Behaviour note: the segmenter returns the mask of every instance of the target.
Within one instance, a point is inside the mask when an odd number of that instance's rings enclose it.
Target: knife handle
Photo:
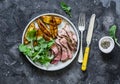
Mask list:
[[[88,57],[90,49],[90,47],[86,47],[85,49],[83,61],[81,69],[83,71],[85,71],[87,67]]]

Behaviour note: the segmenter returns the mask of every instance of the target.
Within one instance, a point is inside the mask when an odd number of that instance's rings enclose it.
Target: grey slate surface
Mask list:
[[[60,8],[60,4],[61,0],[0,0],[0,84],[120,84],[120,48],[116,45],[114,49],[111,53],[107,55],[100,52],[98,48],[98,43],[99,39],[103,36],[108,35],[108,30],[111,25],[115,24],[118,26],[117,33],[118,40],[120,43],[120,0],[64,0],[68,5],[72,7],[72,11],[71,12],[73,16],[72,18],[65,14],[63,10]],[[97,15],[94,31],[89,58],[88,67],[86,72],[82,72],[80,69],[81,65],[77,62],[77,58],[68,66],[62,70],[51,72],[44,71],[39,69],[35,67],[27,60],[25,56],[21,54],[18,50],[18,46],[21,42],[22,33],[25,27],[30,20],[40,14],[47,13],[52,13],[50,12],[57,13],[63,15],[71,20],[75,25],[77,28],[78,17],[79,13],[84,12],[86,15],[86,29],[84,33],[84,41],[83,45],[85,48],[86,44],[85,39],[87,31],[89,18],[93,12]]]

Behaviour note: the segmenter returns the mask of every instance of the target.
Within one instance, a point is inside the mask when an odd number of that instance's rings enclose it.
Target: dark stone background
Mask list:
[[[72,18],[65,14],[63,10],[60,7],[60,2],[63,0],[0,0],[0,84],[120,84],[120,48],[116,45],[114,49],[110,54],[106,55],[100,52],[99,48],[98,47],[98,43],[99,39],[103,36],[108,35],[108,30],[111,25],[115,24],[118,26],[117,33],[118,40],[120,43],[120,0],[65,0],[65,1],[68,5],[72,7],[72,11],[71,12],[73,16]],[[35,67],[27,60],[25,56],[21,54],[18,50],[18,46],[21,42],[22,33],[25,27],[30,20],[36,16],[40,14],[47,13],[52,13],[50,12],[57,13],[63,15],[71,20],[75,25],[77,27],[79,13],[84,12],[86,15],[86,29],[84,33],[84,42],[83,47],[87,46],[86,45],[85,39],[88,26],[88,22],[90,17],[92,13],[95,13],[97,16],[95,24],[94,32],[92,41],[91,45],[91,49],[89,57],[88,68],[87,66],[87,71],[83,73],[80,69],[81,65],[77,61],[77,56],[76,58],[70,65],[63,69],[58,71],[53,72],[49,72],[41,70]]]

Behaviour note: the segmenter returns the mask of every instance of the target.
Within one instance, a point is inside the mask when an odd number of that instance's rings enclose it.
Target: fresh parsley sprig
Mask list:
[[[114,40],[116,44],[120,47],[120,44],[118,42],[118,38],[116,36],[116,32],[117,28],[116,25],[112,25],[114,26],[111,26],[109,30],[109,34]]]
[[[71,7],[69,6],[64,2],[60,2],[60,7],[61,5],[62,10],[64,10],[66,14],[67,14],[71,17],[72,17],[71,12]]]

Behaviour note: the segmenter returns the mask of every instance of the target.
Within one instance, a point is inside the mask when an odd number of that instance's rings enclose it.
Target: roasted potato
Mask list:
[[[55,21],[57,25],[61,24],[62,20],[62,18],[55,16],[53,18]]]
[[[54,37],[55,39],[55,30],[53,25],[50,25],[50,31],[53,39]]]
[[[41,16],[42,19],[44,23],[48,24],[52,24],[53,17],[52,16],[44,15],[46,16]]]
[[[41,30],[39,28],[36,33],[37,38],[41,37],[42,35],[43,37],[43,34]]]
[[[37,31],[37,35],[36,33],[37,37],[38,38],[42,36],[45,40],[46,40],[48,41],[52,38],[50,37],[45,34],[39,29]]]
[[[31,25],[29,25],[25,34],[25,38],[26,36],[28,31],[30,31],[36,28],[35,27],[35,26],[33,22],[31,23],[29,24]]]
[[[41,31],[48,36],[51,37],[51,35],[50,31],[44,23],[39,19],[36,20],[36,21]]]
[[[38,19],[36,19],[36,21],[43,35],[42,36],[48,40],[51,38],[56,38],[58,34],[58,27],[57,27],[60,23],[61,25],[62,20],[63,19],[57,16],[54,16],[50,15],[52,16],[48,15],[44,15],[46,16],[42,16]],[[38,31],[38,37],[40,35]]]
[[[24,36],[24,43],[25,45],[29,43],[29,42]]]
[[[26,38],[27,32],[32,30],[35,29],[35,26],[33,22],[31,23],[30,24],[28,27],[24,37],[24,44],[28,44],[29,42]]]
[[[54,28],[54,34],[56,38],[58,34],[58,29],[56,25]]]
[[[53,38],[56,38],[58,34],[58,30],[57,26],[50,25],[50,30]]]
[[[52,38],[48,36],[45,34],[43,34],[43,38],[48,41],[52,39]]]
[[[30,24],[27,31],[31,31],[31,30],[35,29],[35,24],[33,22],[31,23]]]
[[[57,37],[58,31],[58,26],[57,28],[58,25],[56,21],[58,18],[59,17],[55,17],[53,18],[54,28],[54,36]]]
[[[58,25],[62,22],[62,18],[56,16],[52,16],[44,15],[46,16],[41,16],[42,19],[44,23],[53,25],[54,24],[53,19],[56,21],[56,25]]]

